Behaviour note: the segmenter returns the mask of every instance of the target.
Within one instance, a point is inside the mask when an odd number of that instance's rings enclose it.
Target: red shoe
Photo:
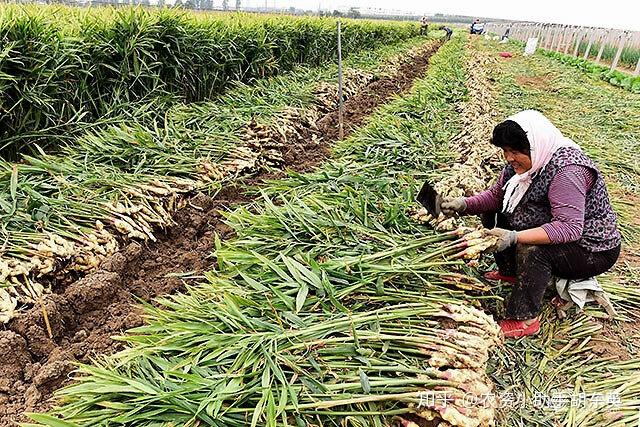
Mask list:
[[[508,282],[514,284],[516,283],[516,277],[510,276],[504,276],[500,274],[498,270],[495,270],[484,273],[484,278],[491,281],[501,281]]]
[[[534,335],[538,333],[540,329],[540,324],[538,319],[535,319],[535,321],[529,325],[526,325],[524,320],[514,320],[508,319],[499,321],[499,325],[502,331],[505,338],[517,338]]]

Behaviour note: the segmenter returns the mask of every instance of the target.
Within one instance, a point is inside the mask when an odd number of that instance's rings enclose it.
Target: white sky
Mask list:
[[[295,7],[304,9],[317,10],[320,5],[324,9],[347,8],[351,6],[357,7],[380,8],[431,14],[438,13],[525,20],[537,22],[545,22],[635,30],[640,30],[640,0],[577,1],[549,0],[513,0],[509,1],[487,0],[448,0],[437,2],[430,2],[413,0],[242,0],[242,5],[251,7],[264,6],[266,1],[270,7]],[[228,3],[233,5],[233,0]]]

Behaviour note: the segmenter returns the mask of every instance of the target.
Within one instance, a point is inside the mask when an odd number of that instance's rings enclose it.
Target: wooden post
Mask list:
[[[610,69],[612,71],[616,69],[627,39],[627,34],[625,30],[624,32],[620,32],[619,36],[618,47]]]
[[[595,30],[592,29],[590,34],[588,43],[584,53],[583,59],[588,59],[591,48],[592,47],[595,35]]]
[[[341,43],[341,23],[339,19],[337,22],[337,39],[338,61],[338,86],[339,108],[339,139],[342,140],[344,136],[343,117],[344,113],[343,98],[343,83],[342,66]]]
[[[602,57],[603,52],[606,44],[607,44],[609,37],[609,30],[606,30],[603,34],[600,40],[601,44],[596,58],[594,62],[599,63]]]
[[[640,75],[640,57],[639,59],[635,69],[634,74],[633,72],[634,77]]]

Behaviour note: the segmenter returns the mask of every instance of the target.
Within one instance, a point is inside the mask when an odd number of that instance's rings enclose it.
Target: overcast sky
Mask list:
[[[589,2],[585,1],[541,0],[513,0],[509,1],[487,0],[450,0],[429,2],[416,0],[242,0],[243,6],[263,6],[267,1],[270,7],[288,7],[292,6],[305,9],[317,10],[319,6],[324,9],[347,8],[351,6],[390,9],[430,14],[437,13],[491,17],[579,25],[636,30],[640,30],[640,0],[614,0]]]

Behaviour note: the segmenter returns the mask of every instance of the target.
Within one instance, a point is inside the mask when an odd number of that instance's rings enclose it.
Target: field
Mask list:
[[[346,54],[345,139],[339,139],[334,55],[321,49],[314,59],[275,63],[269,72],[219,79],[201,97],[185,98],[183,90],[166,87],[127,94],[126,112],[85,107],[92,94],[60,99],[85,112],[82,121],[50,116],[61,128],[35,120],[12,128],[2,166],[4,288],[0,289],[5,328],[0,334],[0,423],[34,426],[443,426],[625,426],[637,423],[640,406],[640,321],[639,164],[640,95],[611,85],[542,54],[523,58],[520,45],[506,45],[515,55],[508,60],[497,55],[505,46],[461,32],[445,42],[444,32],[431,29],[428,37],[417,36],[414,24],[361,23],[352,26],[354,42]],[[492,242],[474,230],[478,219],[466,217],[435,226],[417,214],[416,193],[426,178],[447,195],[473,194],[489,186],[504,163],[500,153],[487,142],[494,124],[526,107],[538,109],[585,149],[604,173],[624,239],[623,254],[615,269],[600,278],[618,313],[611,321],[597,304],[561,319],[551,307],[544,307],[541,335],[504,343],[496,323],[509,288],[485,282],[481,273],[491,267],[491,257],[478,255]],[[290,44],[296,51],[322,29],[333,35],[334,20],[176,15],[188,28],[219,26],[247,33],[246,41],[273,25],[298,38]],[[162,29],[166,15],[105,10],[97,13],[99,25],[141,17]],[[88,17],[65,8],[77,20],[63,31],[76,37]],[[19,16],[47,16],[46,8],[7,13]],[[34,103],[20,113],[26,117],[39,109]],[[186,56],[183,74],[192,77]],[[39,79],[35,67],[25,79]],[[280,51],[275,40],[267,52]]]

